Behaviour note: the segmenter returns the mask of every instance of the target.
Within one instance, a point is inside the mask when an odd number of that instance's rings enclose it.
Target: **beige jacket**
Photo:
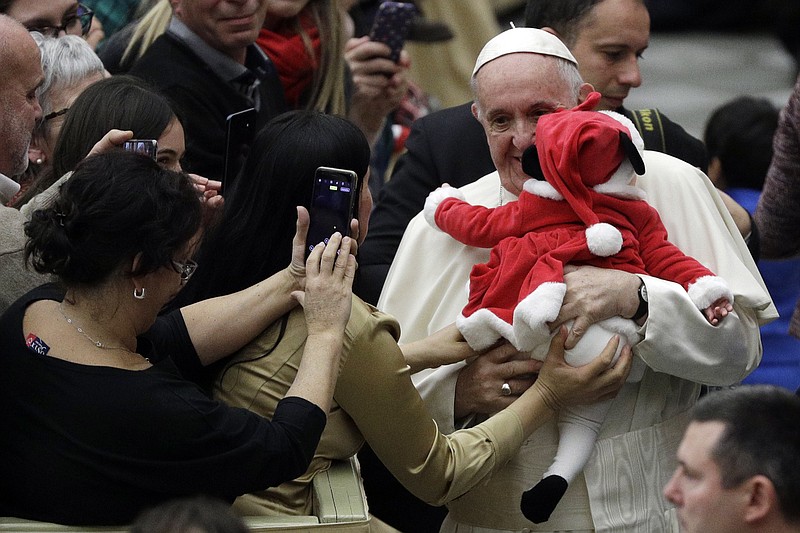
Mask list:
[[[310,483],[315,474],[328,468],[331,459],[353,456],[366,440],[390,471],[415,495],[435,505],[440,505],[461,495],[490,476],[492,471],[510,459],[522,442],[522,427],[516,415],[509,411],[502,412],[478,426],[446,436],[441,434],[411,381],[408,367],[396,343],[400,328],[395,320],[354,297],[350,321],[347,326],[341,368],[334,395],[334,402],[320,443],[308,471],[300,478],[265,491],[239,498],[234,506],[244,515],[309,514],[312,506]],[[231,405],[244,407],[270,418],[278,402],[285,394],[295,377],[303,354],[306,332],[305,320],[301,307],[287,315],[284,334],[280,336],[282,322],[276,323],[233,357],[214,385],[214,397]]]

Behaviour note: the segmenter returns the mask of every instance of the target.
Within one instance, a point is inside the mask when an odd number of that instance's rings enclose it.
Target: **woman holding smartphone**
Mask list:
[[[409,378],[414,371],[476,356],[460,338],[454,326],[414,344],[398,347],[399,325],[394,319],[354,297],[345,337],[341,368],[327,425],[309,470],[294,481],[237,499],[236,508],[244,514],[307,514],[311,508],[310,482],[315,474],[325,470],[332,459],[343,459],[355,454],[366,440],[392,473],[415,495],[438,506],[466,492],[511,458],[524,439],[551,417],[562,406],[615,395],[628,374],[631,352],[627,347],[614,367],[610,362],[618,341],[611,341],[596,362],[581,368],[570,368],[563,360],[564,335],[557,336],[543,365],[531,360],[514,361],[540,374],[532,387],[517,397],[508,397],[508,407],[482,424],[446,436],[440,433]],[[290,220],[295,205],[309,203],[316,168],[323,166],[351,170],[358,175],[355,217],[351,236],[361,242],[366,234],[372,202],[368,186],[369,146],[362,132],[345,119],[311,111],[297,111],[276,117],[258,135],[237,187],[226,201],[221,222],[202,244],[197,260],[204,265],[179,297],[180,304],[234,291],[279,268],[292,234]],[[215,398],[269,416],[295,379],[307,337],[302,310],[288,312],[215,370],[210,383]],[[508,346],[495,349],[509,357]]]
[[[350,253],[351,239],[333,235],[328,246],[316,248],[307,261],[302,260],[308,216],[301,209],[287,264],[275,274],[235,293],[158,316],[159,311],[176,295],[198,267],[192,259],[202,221],[201,204],[187,175],[160,168],[152,158],[116,151],[90,157],[80,163],[57,197],[26,224],[26,258],[40,272],[55,275],[60,284],[39,286],[20,298],[0,317],[0,424],[4,429],[0,441],[0,515],[83,526],[130,523],[143,509],[176,498],[202,494],[226,500],[294,478],[307,469],[326,421],[342,350],[344,326],[350,314],[355,259]],[[209,365],[247,343],[298,303],[306,307],[309,333],[306,360],[296,371],[297,376],[270,419],[211,400],[183,376],[192,369]]]

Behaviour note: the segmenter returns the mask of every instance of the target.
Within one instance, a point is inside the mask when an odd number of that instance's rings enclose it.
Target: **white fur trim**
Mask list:
[[[607,257],[618,253],[621,249],[623,241],[622,236],[619,230],[613,226],[607,223],[597,223],[587,228],[585,233],[589,250],[596,256]]]
[[[531,293],[520,301],[515,308],[513,316],[513,323],[514,345],[518,350],[527,352],[533,350],[536,346],[548,342],[551,334],[547,323],[554,320],[558,316],[566,290],[565,283],[548,282],[540,285]]]
[[[630,119],[623,115],[614,111],[606,110],[602,110],[599,112],[604,113],[613,118],[625,126],[629,130],[632,141],[637,150],[642,154],[644,150],[644,142],[642,137],[638,130]]]
[[[480,309],[474,313],[470,317],[466,317],[461,313],[456,320],[456,325],[470,347],[476,351],[481,351],[490,347],[503,336],[501,332],[508,334],[511,332],[511,327],[488,310],[484,309]]]
[[[592,188],[597,192],[624,199],[644,200],[646,197],[645,191],[638,187],[630,184],[635,175],[632,165],[629,160],[625,159],[615,173],[604,183],[599,184]]]
[[[691,299],[699,309],[703,310],[719,299],[725,297],[732,304],[734,300],[733,294],[724,279],[718,276],[704,276],[699,278],[692,284],[688,288],[688,294]]]
[[[435,222],[435,213],[440,203],[447,198],[453,197],[462,200],[466,199],[459,189],[452,187],[440,187],[430,193],[425,202],[423,210],[424,217],[428,224],[436,229],[440,229]]]
[[[545,181],[541,181],[534,179],[529,179],[522,184],[524,190],[534,195],[558,201],[564,200],[564,197],[549,183]]]
[[[513,325],[509,324],[487,309],[480,309],[469,317],[459,316],[456,321],[456,325],[471,348],[478,351],[489,348],[501,338],[507,339],[518,351],[528,352],[539,345],[549,343],[550,333],[547,323],[557,317],[566,289],[564,283],[546,283],[541,285],[518,304],[513,313]]]

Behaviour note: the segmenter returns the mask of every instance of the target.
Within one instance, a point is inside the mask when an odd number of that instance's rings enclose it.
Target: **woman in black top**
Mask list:
[[[355,260],[350,253],[351,239],[334,235],[327,246],[317,246],[304,266],[303,253],[308,214],[298,208],[298,228],[290,266],[260,283],[232,295],[205,301],[157,318],[158,311],[178,292],[197,266],[191,260],[201,220],[201,205],[187,176],[162,169],[146,156],[115,152],[89,158],[80,164],[51,207],[36,212],[27,226],[26,255],[37,270],[57,275],[62,284],[41,286],[21,298],[0,318],[0,477],[0,515],[71,524],[118,524],[132,521],[142,509],[175,497],[202,494],[232,500],[238,495],[293,479],[306,470],[324,426],[339,363],[344,326],[349,316]],[[241,409],[233,409],[211,400],[181,376],[237,350],[298,302],[303,303],[309,328],[308,359],[271,421]]]

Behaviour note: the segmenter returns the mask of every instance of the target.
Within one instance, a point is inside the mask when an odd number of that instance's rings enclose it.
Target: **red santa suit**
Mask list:
[[[495,208],[468,205],[454,188],[440,188],[430,194],[423,211],[427,221],[466,245],[491,249],[489,262],[472,267],[469,284],[469,301],[456,323],[468,343],[477,351],[490,347],[502,336],[519,350],[532,352],[533,357],[544,359],[551,335],[547,323],[558,316],[566,289],[563,271],[565,264],[598,266],[654,276],[680,283],[700,310],[721,298],[734,299],[725,282],[668,241],[667,233],[657,212],[644,199],[644,192],[632,184],[637,171],[644,174],[642,138],[629,120],[614,112],[591,112],[601,96],[593,92],[581,106],[542,116],[537,124],[535,147],[529,148],[523,158],[523,169],[536,178],[526,181],[518,201]],[[553,462],[539,483],[523,494],[521,506],[523,514],[535,523],[546,521],[571,482],[585,466],[611,404],[610,400],[563,410],[559,413],[559,447]],[[566,353],[566,361],[574,365],[584,364],[601,352],[611,335],[619,332],[631,346],[640,340],[637,326],[632,320],[615,317],[590,326],[576,347]],[[628,380],[637,380],[635,369]]]
[[[551,337],[547,323],[557,317],[566,289],[563,276],[564,264],[590,265],[655,276],[677,282],[684,286],[700,310],[722,297],[733,298],[725,283],[692,257],[687,256],[667,240],[667,233],[658,214],[644,199],[644,192],[629,183],[636,174],[622,146],[620,134],[640,139],[634,127],[623,124],[621,114],[589,111],[600,96],[594,92],[580,107],[546,115],[538,121],[535,146],[544,181],[528,180],[517,202],[494,208],[470,205],[460,199],[457,189],[443,188],[433,192],[427,201],[425,211],[429,222],[468,246],[492,248],[489,262],[474,266],[470,277],[469,300],[458,321],[459,328],[470,345],[477,350],[488,348],[502,336],[522,351],[530,351]]]

